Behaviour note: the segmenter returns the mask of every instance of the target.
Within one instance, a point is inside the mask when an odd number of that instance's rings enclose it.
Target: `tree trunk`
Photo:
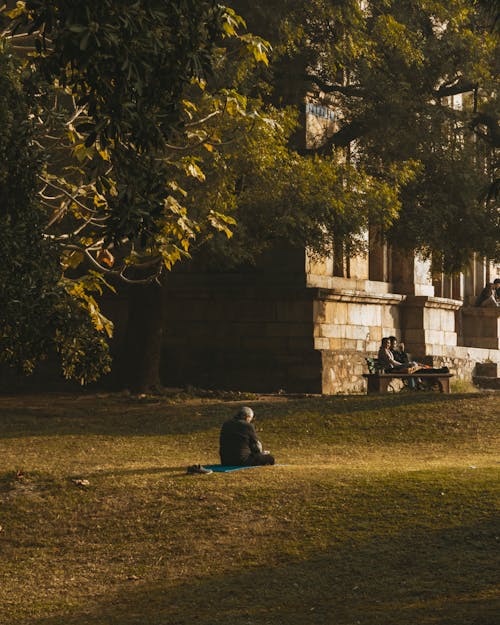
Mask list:
[[[161,285],[154,283],[147,285],[137,285],[129,289],[128,312],[128,319],[122,355],[122,379],[128,389],[134,392],[141,393],[157,390],[161,387],[160,371],[163,331],[164,320],[163,291]]]

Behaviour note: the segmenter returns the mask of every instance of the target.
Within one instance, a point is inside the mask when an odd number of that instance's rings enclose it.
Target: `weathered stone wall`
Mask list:
[[[500,367],[500,351],[477,348],[463,347],[460,346],[452,348],[444,348],[438,353],[429,355],[427,360],[437,367],[448,366],[450,370],[458,380],[473,381],[478,374],[478,365],[489,363],[496,367]]]
[[[267,288],[252,286],[228,288],[210,286],[191,288],[185,286],[179,290],[169,289],[161,374],[163,383],[176,386],[188,383],[205,388],[221,388],[254,391],[275,392],[279,390],[316,393],[321,393],[321,354],[314,349],[313,297],[304,289]]]
[[[167,384],[192,384],[204,387],[231,388],[260,391],[319,392],[326,394],[365,392],[366,356],[376,356],[383,336],[394,335],[404,341],[413,358],[437,366],[448,366],[457,379],[470,381],[476,376],[475,363],[500,362],[500,352],[490,340],[499,335],[490,310],[473,309],[462,318],[460,301],[423,294],[428,288],[426,284],[416,293],[390,293],[391,284],[359,278],[342,278],[329,275],[328,260],[323,263],[312,260],[302,253],[282,252],[268,258],[263,271],[257,270],[244,274],[214,276],[205,274],[182,276],[170,288],[162,376]],[[478,319],[492,349],[460,346],[464,341],[463,327],[468,328],[468,314],[476,320],[469,323],[477,333]],[[411,269],[416,274],[417,262]]]
[[[457,301],[434,297],[409,295],[405,299],[402,309],[402,332],[407,348],[415,358],[422,358],[430,354],[439,353],[445,348],[457,346],[456,312],[460,309],[461,303]]]
[[[461,344],[467,346],[481,347],[488,349],[500,349],[500,308],[464,307],[461,311],[462,333]]]

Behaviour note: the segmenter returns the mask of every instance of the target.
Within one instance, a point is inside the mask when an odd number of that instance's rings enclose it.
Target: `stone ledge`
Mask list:
[[[343,302],[369,304],[379,304],[388,305],[399,304],[404,300],[406,296],[398,294],[390,293],[374,294],[361,291],[342,289],[315,289],[313,291],[316,300]]]
[[[460,300],[456,300],[431,296],[427,296],[407,295],[405,302],[405,306],[411,307],[434,308],[444,310],[458,310],[463,308],[463,302]]]

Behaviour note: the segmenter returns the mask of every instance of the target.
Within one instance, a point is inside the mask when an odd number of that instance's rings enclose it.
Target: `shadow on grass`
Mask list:
[[[108,597],[91,609],[30,621],[30,625],[132,625],[251,625],[330,625],[402,625],[497,625],[500,601],[494,592],[500,560],[495,544],[498,528],[494,519],[486,519],[483,523],[466,527],[442,528],[432,531],[415,528],[399,535],[377,537],[365,543],[344,544],[314,555],[303,561],[295,561],[285,554],[267,566],[231,571],[181,580],[169,579],[167,567],[158,571],[158,582],[152,583],[130,582],[126,590]]]
[[[85,472],[85,476],[89,478],[110,477],[139,476],[142,475],[158,475],[169,474],[169,477],[178,477],[187,475],[186,470],[187,466],[181,465],[166,467],[154,467],[127,469],[100,470],[93,472]],[[75,476],[71,476],[67,479],[71,479]]]
[[[215,401],[208,404],[186,405],[174,405],[159,401],[152,404],[121,397],[104,398],[60,396],[52,400],[49,395],[45,400],[39,398],[27,398],[24,406],[6,405],[5,397],[0,405],[0,438],[67,435],[153,436],[162,435],[188,435],[219,428],[223,421],[231,417],[242,402]],[[485,399],[479,394],[446,395],[433,393],[377,395],[375,396],[336,396],[314,397],[276,402],[262,400],[249,402],[256,412],[256,424],[277,419],[283,419],[303,413],[333,416],[423,405],[444,405],[465,399],[481,402]]]

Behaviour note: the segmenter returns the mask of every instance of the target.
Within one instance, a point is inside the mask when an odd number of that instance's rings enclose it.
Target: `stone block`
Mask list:
[[[422,343],[426,342],[426,334],[425,330],[421,329],[406,329],[404,334],[404,338],[405,342],[409,344]]]
[[[342,324],[346,324],[348,321],[348,304],[344,302],[328,302],[327,307],[326,318],[329,323]]]
[[[320,300],[315,300],[313,306],[313,316],[315,323],[324,323],[328,321],[327,316],[327,309],[328,303],[324,301]]]
[[[369,335],[369,328],[361,325],[355,325],[351,326],[345,326],[345,338],[365,341]]]
[[[380,306],[369,305],[365,305],[363,308],[361,318],[363,326],[380,326],[382,318],[381,310]]]
[[[475,368],[475,375],[478,376],[494,378],[500,378],[500,364],[495,362],[484,362],[482,363],[476,363]]]
[[[294,354],[297,353],[306,353],[310,351],[314,350],[314,338],[311,336],[306,337],[298,336],[288,336],[287,347],[289,351]]]
[[[382,329],[379,325],[375,327],[370,327],[369,330],[369,341],[374,342],[378,344],[381,342],[382,336]]]
[[[354,325],[362,323],[362,304],[350,303],[349,302],[347,310],[347,324]]]
[[[405,327],[412,329],[417,328],[421,328],[423,325],[423,309],[414,307],[406,307],[403,312],[403,316]]]
[[[329,338],[329,349],[333,351],[335,351],[340,350],[344,348],[346,343],[346,339],[340,338]]]
[[[448,347],[452,347],[457,345],[457,336],[456,332],[452,331],[450,332],[445,330],[444,335],[444,344]]]
[[[265,336],[274,337],[288,336],[289,337],[311,337],[313,334],[313,323],[275,323],[268,323],[263,325],[261,331]]]
[[[400,314],[399,310],[397,306],[383,306],[381,310],[381,321],[380,325],[387,328],[396,328],[400,327]]]
[[[426,330],[425,334],[426,336],[426,342],[434,344],[441,345],[445,344],[444,333],[445,332],[434,330]]]
[[[311,301],[307,300],[300,301],[283,301],[275,303],[275,315],[274,319],[279,322],[313,322],[314,319],[313,314],[313,306]]]
[[[314,342],[314,348],[317,350],[328,350],[331,348],[330,345],[330,339],[326,338],[319,337],[315,337]]]
[[[346,326],[333,324],[320,324],[319,327],[320,331],[319,336],[323,337],[332,338],[345,338],[345,330]]]

